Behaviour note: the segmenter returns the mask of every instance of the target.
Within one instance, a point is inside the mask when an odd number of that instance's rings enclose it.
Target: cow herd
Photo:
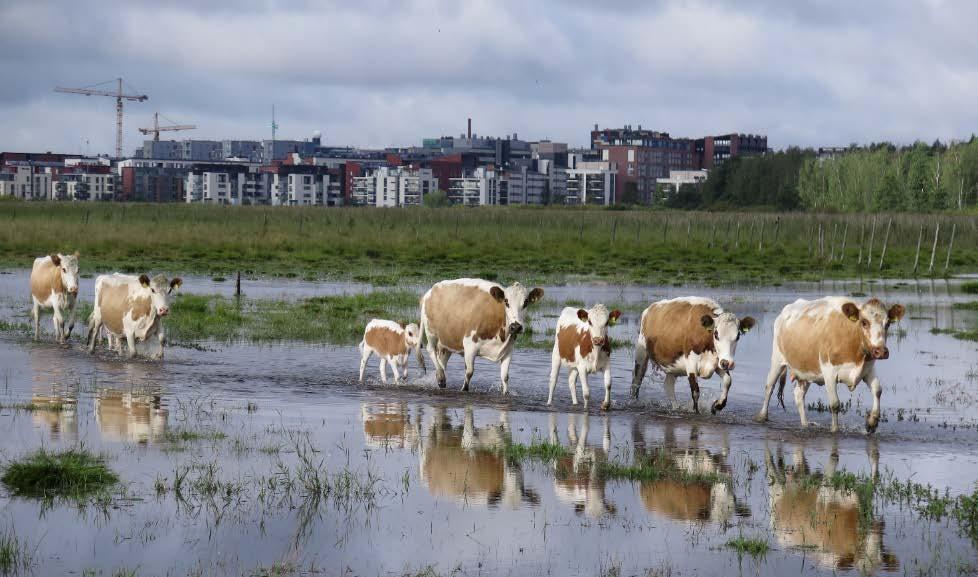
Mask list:
[[[499,363],[502,394],[508,394],[509,370],[517,337],[525,330],[525,310],[543,298],[543,288],[528,290],[518,282],[506,287],[487,280],[465,278],[438,282],[421,297],[419,325],[374,319],[366,327],[360,347],[360,381],[371,354],[379,356],[382,381],[387,382],[386,366],[390,364],[396,381],[407,377],[407,362],[413,350],[422,369],[427,370],[421,350],[424,345],[434,367],[439,388],[447,386],[446,366],[452,353],[463,355],[465,372],[462,390],[469,390],[476,356]],[[825,385],[832,417],[832,430],[837,432],[840,403],[835,386],[844,382],[852,391],[861,382],[866,382],[873,393],[873,406],[866,419],[866,430],[873,433],[879,422],[882,387],[874,363],[889,357],[886,341],[889,326],[904,316],[902,304],[887,308],[875,297],[859,305],[846,297],[827,297],[810,301],[800,299],[784,307],[774,324],[773,351],[762,407],[755,420],[766,421],[771,397],[777,383],[779,400],[789,378],[794,384],[794,396],[802,426],[808,426],[804,399],[811,383]],[[719,374],[723,391],[710,408],[714,414],[727,405],[738,340],[755,326],[755,320],[723,309],[715,300],[698,297],[684,297],[654,302],[642,312],[635,347],[631,392],[636,399],[650,362],[664,373],[664,387],[669,401],[676,407],[675,383],[678,376],[688,379],[694,412],[699,412],[699,381]],[[162,319],[169,313],[168,296],[181,285],[181,279],[115,274],[97,277],[93,307],[88,323],[87,347],[91,353],[104,332],[110,347],[121,354],[123,338],[130,358],[137,354],[161,359],[166,340]],[[604,396],[602,409],[610,409],[612,377],[610,363],[612,348],[607,328],[617,323],[623,314],[598,303],[589,309],[566,307],[558,318],[552,352],[547,405],[551,405],[561,367],[567,369],[571,403],[577,404],[576,380],[580,379],[585,409],[590,404],[589,374],[603,372]],[[57,342],[66,342],[74,326],[78,284],[78,254],[54,254],[36,259],[30,276],[35,340],[38,336],[40,309],[51,308]]]

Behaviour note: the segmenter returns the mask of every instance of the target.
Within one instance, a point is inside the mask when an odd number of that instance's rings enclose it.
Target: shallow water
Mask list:
[[[362,575],[413,574],[431,564],[439,574],[544,575],[646,574],[646,570],[673,570],[672,575],[885,573],[942,575],[977,566],[975,546],[950,520],[926,521],[905,507],[877,500],[867,512],[853,495],[804,481],[810,472],[840,470],[887,475],[970,494],[978,477],[976,344],[930,333],[930,327],[966,327],[976,316],[950,307],[963,298],[952,283],[834,283],[753,289],[722,289],[596,285],[547,287],[547,305],[532,312],[537,338],[546,337],[564,300],[602,301],[626,307],[623,323],[612,329],[612,337],[633,340],[640,307],[655,299],[684,294],[712,295],[729,309],[756,317],[759,327],[740,340],[730,403],[720,416],[690,414],[688,392],[676,386],[686,410],[669,411],[660,384],[646,379],[639,402],[628,399],[632,351],[614,351],[614,410],[606,414],[570,406],[564,378],[559,381],[554,409],[545,406],[549,350],[518,349],[511,370],[511,398],[499,396],[497,367],[478,360],[472,393],[457,392],[463,369],[457,356],[450,362],[449,390],[439,390],[413,366],[408,386],[379,386],[373,362],[366,387],[354,383],[359,360],[353,347],[205,343],[211,351],[171,347],[164,362],[126,361],[106,351],[90,357],[76,341],[66,348],[0,333],[0,401],[62,402],[62,411],[0,411],[0,455],[11,460],[40,446],[65,447],[80,444],[105,454],[124,482],[110,504],[46,503],[2,494],[0,524],[36,549],[33,572],[42,575],[136,567],[139,575],[252,575],[277,563],[307,573]],[[786,412],[773,408],[769,425],[750,421],[760,402],[771,346],[771,325],[781,307],[798,297],[866,292],[909,307],[901,336],[890,334],[891,359],[878,365],[884,385],[884,421],[871,438],[861,433],[869,388],[856,389],[840,435],[827,433],[828,413],[808,413],[821,427],[801,432],[790,400]],[[602,479],[586,464],[607,461],[630,463],[642,455],[657,456],[678,472],[722,475],[723,482],[646,482]],[[556,441],[569,451],[558,463],[509,462],[495,448],[504,442]],[[321,294],[365,290],[358,285],[263,280],[263,296]],[[300,484],[303,459],[328,471],[335,492],[317,503]],[[24,319],[16,291],[26,275],[0,275],[0,318]],[[764,558],[740,557],[724,544],[740,535],[765,539],[772,548]],[[225,437],[173,442],[173,432],[220,431]],[[188,278],[186,291],[211,293],[227,284]],[[702,383],[705,407],[719,391],[717,378]],[[812,386],[808,402],[825,401],[824,390]],[[83,278],[81,298],[89,298],[92,280]],[[176,492],[173,482],[186,471],[184,488]],[[41,328],[50,340],[48,316]]]

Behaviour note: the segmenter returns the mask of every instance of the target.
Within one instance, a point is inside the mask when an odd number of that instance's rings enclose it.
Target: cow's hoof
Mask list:
[[[878,426],[879,419],[877,418],[869,417],[866,422],[865,429],[867,434],[873,434],[876,430]]]
[[[438,381],[438,387],[443,389],[447,387],[447,382],[445,381]]]
[[[753,418],[753,420],[757,423],[763,423],[767,422],[768,418],[766,413],[757,413]]]
[[[611,407],[611,403],[607,401],[606,401],[602,403],[601,408],[604,411],[609,411]]]
[[[721,411],[725,408],[726,403],[721,403],[717,401],[715,401],[711,406],[711,414],[714,415]]]

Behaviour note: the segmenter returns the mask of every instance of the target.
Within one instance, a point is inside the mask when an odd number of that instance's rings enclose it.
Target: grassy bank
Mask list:
[[[951,230],[956,231],[948,272],[978,272],[978,218],[971,216],[921,215],[834,215],[795,213],[716,213],[638,210],[630,211],[511,208],[453,209],[332,209],[310,208],[0,202],[0,266],[28,267],[34,257],[53,251],[80,251],[82,272],[122,271],[162,271],[228,276],[235,273],[362,280],[382,284],[468,275],[490,278],[560,279],[580,275],[629,282],[741,281],[771,284],[789,278],[816,280],[864,275],[911,276],[919,237],[923,239],[918,273],[943,276]],[[928,273],[936,224],[941,223],[933,271]],[[879,266],[884,241],[887,245],[882,271]]]

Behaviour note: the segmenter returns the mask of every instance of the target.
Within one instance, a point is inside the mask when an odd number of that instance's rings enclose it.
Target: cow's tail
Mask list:
[[[779,403],[783,410],[787,411],[786,410],[783,397],[784,389],[786,385],[787,379],[787,367],[783,367],[780,376],[779,381],[779,385],[777,393]]]
[[[427,372],[426,365],[423,354],[424,342],[427,337],[427,321],[422,300],[421,310],[421,314],[419,322],[419,332],[418,345],[416,348],[416,356],[418,364],[425,375]]]

